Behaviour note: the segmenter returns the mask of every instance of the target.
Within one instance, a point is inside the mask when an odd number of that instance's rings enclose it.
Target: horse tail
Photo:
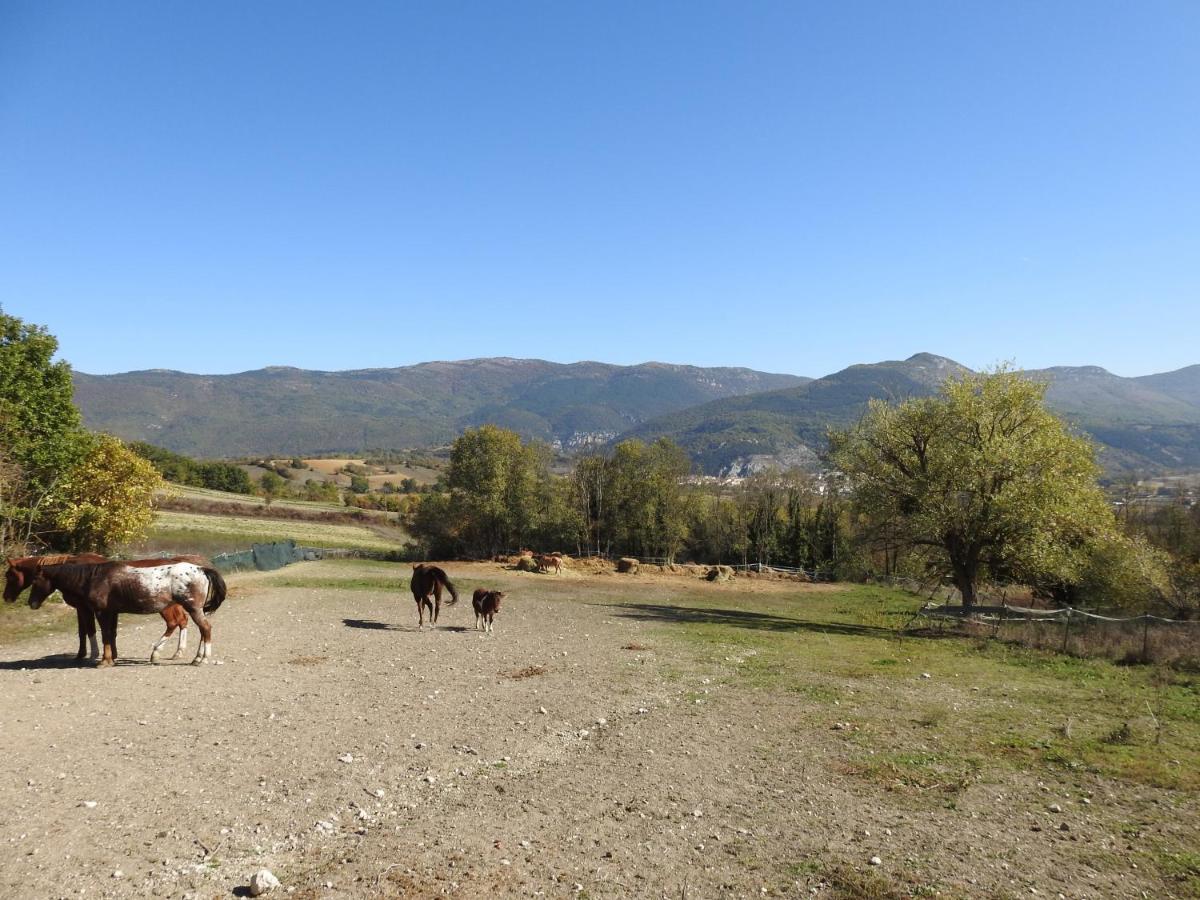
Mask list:
[[[456,603],[458,599],[456,588],[444,571],[439,568],[435,569],[436,577],[442,582],[443,586],[449,590],[451,598],[448,604]]]
[[[207,567],[201,567],[209,582],[209,590],[202,611],[207,614],[214,612],[221,606],[226,597],[227,587],[222,575],[215,568]]]

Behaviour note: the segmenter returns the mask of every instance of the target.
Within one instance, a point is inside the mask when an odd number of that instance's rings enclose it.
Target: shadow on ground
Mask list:
[[[400,632],[418,632],[422,630],[416,626],[400,625],[373,620],[346,618],[342,621],[346,627],[370,630],[384,630]],[[443,631],[460,633],[472,630],[462,626],[455,626],[439,625],[431,626],[427,625],[424,630],[431,631]]]
[[[24,669],[31,670],[89,668],[97,668],[97,660],[92,659],[78,660],[72,655],[55,654],[43,657],[19,660],[0,661],[0,670],[19,670]],[[146,666],[150,665],[148,659],[131,658],[121,657],[116,662],[116,667]],[[165,661],[162,665],[169,665]]]
[[[775,632],[806,632],[824,634],[895,638],[899,633],[889,628],[849,623],[817,622],[738,609],[694,607],[652,604],[622,603],[618,604],[600,604],[610,609],[622,610],[615,615],[633,619],[681,624],[719,625]]]

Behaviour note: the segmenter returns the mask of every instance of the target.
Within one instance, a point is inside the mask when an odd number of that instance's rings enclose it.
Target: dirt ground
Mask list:
[[[216,665],[149,665],[145,657],[160,628],[156,616],[122,621],[120,665],[106,672],[72,663],[73,636],[40,637],[0,651],[0,897],[244,897],[251,874],[266,866],[283,882],[272,896],[484,897],[946,896],[1165,897],[1163,884],[1144,870],[1111,861],[1124,845],[1121,822],[1157,816],[1194,830],[1197,809],[1167,792],[1141,787],[1082,806],[1079,777],[1069,787],[1018,772],[969,787],[953,805],[928,804],[848,776],[841,712],[819,711],[804,693],[756,690],[724,676],[745,662],[735,646],[715,656],[672,637],[670,620],[638,613],[637,604],[663,606],[685,588],[737,596],[729,586],[699,584],[695,578],[542,576],[510,572],[491,564],[446,564],[462,588],[486,583],[511,590],[491,636],[475,632],[469,599],[443,611],[439,628],[417,632],[411,596],[375,586],[345,563],[304,563],[276,573],[234,576],[231,597],[214,618]],[[752,590],[802,592],[829,588],[759,580]]]

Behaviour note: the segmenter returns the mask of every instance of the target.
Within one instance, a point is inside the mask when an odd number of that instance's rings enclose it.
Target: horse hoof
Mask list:
[[[96,668],[109,668],[115,666],[115,661],[111,660],[107,660],[101,659],[97,664]]]
[[[152,654],[150,658],[150,664],[157,665],[161,664],[161,659],[157,654]]]
[[[206,664],[209,661],[205,658],[196,657],[192,662],[191,665],[198,666]]]

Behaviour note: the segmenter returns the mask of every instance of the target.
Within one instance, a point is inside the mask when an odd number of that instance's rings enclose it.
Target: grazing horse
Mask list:
[[[180,603],[200,630],[201,640],[193,665],[205,664],[212,657],[212,628],[204,614],[216,611],[226,597],[226,586],[223,578],[215,568],[185,562],[146,567],[133,567],[120,562],[65,564],[42,566],[32,581],[29,604],[35,610],[56,589],[79,598],[99,620],[103,639],[103,655],[99,665],[104,668],[115,664],[114,647],[119,613],[146,613],[159,612],[172,603]],[[158,663],[158,650],[166,639],[165,635],[155,646],[151,656],[151,663]]]
[[[475,627],[478,631],[482,623],[484,632],[492,632],[494,615],[499,611],[502,599],[506,596],[505,592],[496,590],[489,590],[482,588],[477,588],[474,592],[472,601],[476,619]]]
[[[8,559],[3,598],[8,602],[14,602],[30,584],[36,573],[42,566],[65,563],[95,563],[108,562],[108,558],[92,553],[75,555],[57,555],[37,556]],[[100,654],[96,638],[96,618],[87,605],[72,595],[63,594],[63,598],[67,605],[76,609],[79,643],[76,660],[84,660],[88,655],[89,642],[91,658],[96,659]],[[167,640],[179,628],[179,640],[176,652],[171,659],[179,659],[186,648],[188,617],[182,606],[173,603],[160,612],[167,627],[162,640]],[[137,567],[152,567],[177,562],[189,562],[204,566],[211,564],[200,556],[179,556],[175,557],[124,561],[126,565]]]
[[[546,572],[552,567],[555,571],[556,575],[561,573],[562,566],[562,562],[560,557],[556,555],[537,555],[534,558],[539,571]]]
[[[419,629],[423,628],[426,608],[429,612],[431,626],[436,624],[440,609],[443,587],[450,592],[451,598],[447,604],[454,604],[458,599],[456,589],[442,568],[428,564],[414,564],[410,585],[418,608],[419,620]],[[429,600],[432,593],[434,600]]]

